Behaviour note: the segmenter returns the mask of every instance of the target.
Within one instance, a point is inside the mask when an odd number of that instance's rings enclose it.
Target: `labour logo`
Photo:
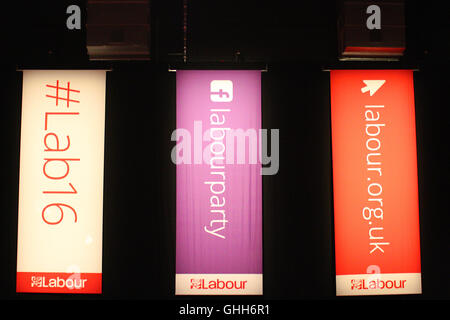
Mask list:
[[[31,279],[31,287],[42,287],[43,279],[43,277],[39,276],[32,276]]]
[[[191,283],[191,287],[189,288],[194,289],[200,289],[201,287],[201,280],[199,279],[190,279]]]

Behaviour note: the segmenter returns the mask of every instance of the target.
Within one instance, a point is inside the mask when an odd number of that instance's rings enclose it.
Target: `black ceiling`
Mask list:
[[[337,32],[336,27],[338,2],[334,1],[244,1],[230,0],[225,2],[188,0],[188,34],[187,49],[189,62],[233,62],[239,50],[242,62],[260,62],[265,63],[288,62],[329,64],[337,61]],[[17,65],[26,64],[31,65],[73,63],[88,63],[86,45],[86,1],[65,1],[16,1],[11,9],[2,11],[3,55],[8,55]],[[414,63],[439,60],[448,62],[450,58],[450,20],[442,6],[443,2],[434,0],[421,3],[407,2],[405,7],[407,50],[403,60]],[[183,0],[169,0],[165,1],[150,1],[151,13],[150,24],[151,62],[170,62],[179,61],[183,50]],[[71,4],[78,4],[82,9],[82,30],[67,30],[66,25],[66,8]]]

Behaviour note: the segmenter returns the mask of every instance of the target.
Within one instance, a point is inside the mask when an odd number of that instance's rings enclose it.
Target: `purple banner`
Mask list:
[[[261,103],[261,71],[205,71],[177,71],[177,119],[176,144],[171,158],[177,163],[176,204],[176,294],[253,294],[262,295],[262,184],[260,155]]]

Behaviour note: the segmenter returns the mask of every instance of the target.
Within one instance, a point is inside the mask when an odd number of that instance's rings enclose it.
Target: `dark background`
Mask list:
[[[169,65],[183,67],[245,68],[253,63],[269,70],[262,73],[262,102],[263,128],[280,128],[280,169],[276,176],[263,176],[264,258],[264,295],[256,301],[289,300],[422,300],[450,298],[450,205],[447,200],[450,194],[450,107],[449,98],[450,78],[450,14],[441,1],[406,2],[406,51],[400,62],[339,62],[337,58],[336,1],[274,1],[270,2],[230,1],[188,1],[188,63],[183,66],[178,55],[183,49],[182,0],[165,1],[151,1],[151,61],[95,63],[89,61],[86,49],[85,10],[82,14],[82,31],[68,31],[65,26],[65,8],[71,3],[86,8],[83,1],[42,1],[30,3],[17,0],[12,9],[2,10],[1,112],[0,121],[2,145],[0,231],[0,298],[9,300],[38,299],[152,299],[185,303],[185,298],[174,296],[175,251],[175,168],[169,157],[174,143],[169,139],[175,127],[175,73],[168,72]],[[423,295],[335,298],[329,74],[322,69],[333,68],[414,68],[417,134]],[[103,295],[15,294],[15,285],[22,75],[16,68],[59,68],[113,68],[107,75],[103,237]],[[191,297],[189,301],[224,301],[231,297]],[[235,61],[237,49],[241,52],[240,64]],[[252,298],[240,297],[241,302]]]

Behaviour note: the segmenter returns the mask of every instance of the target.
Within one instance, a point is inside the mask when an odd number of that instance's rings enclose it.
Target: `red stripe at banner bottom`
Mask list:
[[[53,272],[49,273],[37,272],[17,272],[16,292],[57,293],[88,294],[100,294],[102,291],[102,273],[63,273]]]

